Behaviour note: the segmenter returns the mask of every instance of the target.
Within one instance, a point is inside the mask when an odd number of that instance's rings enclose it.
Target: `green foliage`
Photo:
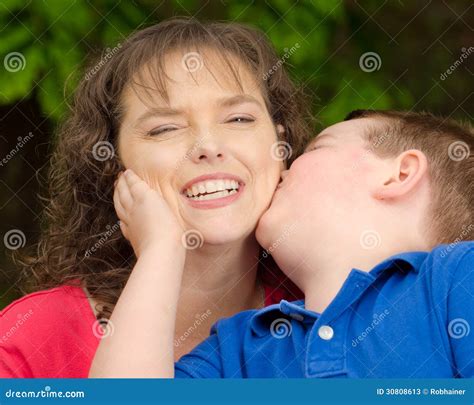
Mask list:
[[[55,122],[63,116],[67,108],[64,97],[70,93],[83,71],[88,55],[118,44],[132,31],[175,15],[195,15],[199,18],[238,21],[258,27],[267,33],[281,56],[297,43],[299,48],[286,61],[286,65],[295,78],[315,96],[315,113],[324,125],[340,120],[352,108],[409,108],[432,85],[430,77],[438,77],[454,60],[457,55],[434,51],[424,57],[436,60],[436,65],[428,68],[429,74],[420,67],[414,69],[420,80],[406,83],[404,79],[392,85],[400,73],[399,53],[420,53],[422,49],[414,37],[413,31],[408,31],[414,41],[398,36],[403,44],[390,40],[387,29],[394,35],[399,31],[397,27],[391,30],[386,27],[399,17],[401,29],[416,11],[395,2],[384,6],[384,11],[379,12],[379,2],[367,1],[362,4],[349,2],[273,0],[263,1],[226,0],[206,2],[187,0],[158,2],[149,0],[118,2],[110,0],[93,1],[83,0],[34,0],[26,3],[22,0],[3,0],[0,4],[1,37],[0,46],[0,83],[0,104],[11,104],[24,98],[35,97],[45,115]],[[382,66],[373,72],[364,72],[359,65],[359,58],[366,52],[376,52],[380,55]],[[446,112],[446,96],[438,90],[422,103],[425,109],[432,107],[438,112]],[[6,58],[18,52],[24,59],[24,65],[19,70],[12,71],[5,68]],[[434,31],[443,25],[442,16],[433,15],[422,24]],[[449,94],[456,84],[452,81],[443,84]],[[458,83],[463,82],[465,76],[459,75]]]

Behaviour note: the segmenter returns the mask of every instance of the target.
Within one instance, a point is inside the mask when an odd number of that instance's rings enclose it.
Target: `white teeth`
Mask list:
[[[215,193],[197,196],[195,196],[189,197],[192,199],[196,201],[210,200],[225,197],[234,194],[238,191],[234,190],[228,191],[229,190],[225,190],[223,191],[215,192]]]
[[[211,193],[221,189],[217,187],[217,184],[212,181],[208,181],[203,184],[201,183],[202,185],[203,191],[204,189],[203,193]]]
[[[195,199],[201,199],[201,197],[207,197],[203,199],[220,198],[215,195],[222,195],[219,193],[225,192],[229,193],[225,195],[234,194],[239,188],[239,184],[237,181],[228,179],[220,179],[218,180],[210,181],[206,181],[200,182],[185,190],[185,194],[190,198]],[[212,196],[208,195],[212,193]]]
[[[224,190],[226,189],[225,185],[225,181],[223,180],[218,180],[215,182],[216,188],[216,190]]]

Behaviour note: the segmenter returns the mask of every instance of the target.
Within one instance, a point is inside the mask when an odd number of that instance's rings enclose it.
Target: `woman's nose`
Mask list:
[[[221,142],[209,135],[206,135],[201,138],[196,140],[196,142],[192,149],[193,160],[197,163],[205,161],[211,162],[217,160],[222,160],[225,156],[224,152],[224,148]]]

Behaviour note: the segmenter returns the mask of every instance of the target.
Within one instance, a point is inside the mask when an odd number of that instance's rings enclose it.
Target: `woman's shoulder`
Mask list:
[[[12,310],[33,304],[46,300],[46,304],[52,300],[55,300],[62,297],[67,297],[72,291],[78,298],[80,295],[79,290],[83,290],[76,286],[66,285],[62,285],[53,288],[37,291],[23,296],[19,298],[12,302],[3,309],[0,312],[1,315],[8,315]]]
[[[83,289],[79,286],[65,285],[32,293],[14,301],[0,312],[0,377],[42,377],[47,378],[61,377],[65,378],[83,376],[84,370],[86,359],[92,358],[97,347],[100,336],[92,308]],[[75,358],[80,361],[74,363]]]

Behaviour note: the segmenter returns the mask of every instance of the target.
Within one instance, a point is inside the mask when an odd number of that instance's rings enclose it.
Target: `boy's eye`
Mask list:
[[[323,146],[321,145],[315,145],[311,147],[305,152],[310,152],[315,150],[318,149],[319,149]]]
[[[163,133],[172,131],[178,129],[178,127],[166,125],[168,126],[164,126],[156,128],[148,132],[147,135],[154,136],[159,135]]]

